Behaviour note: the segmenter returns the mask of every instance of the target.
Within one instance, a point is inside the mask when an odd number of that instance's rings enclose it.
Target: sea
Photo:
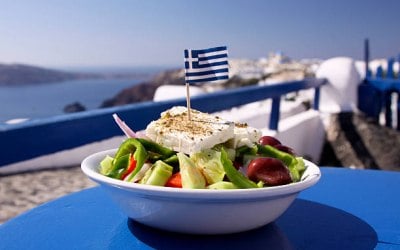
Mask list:
[[[113,97],[122,90],[147,80],[157,72],[153,68],[148,70],[148,78],[141,77],[137,79],[91,79],[67,81],[33,85],[15,86],[0,86],[0,124],[4,124],[11,120],[18,119],[29,119],[44,118],[64,114],[64,108],[66,105],[78,102],[84,106],[88,110],[98,109],[104,101]]]

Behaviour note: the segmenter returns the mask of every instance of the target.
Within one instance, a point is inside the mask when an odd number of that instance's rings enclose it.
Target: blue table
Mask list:
[[[275,222],[256,230],[237,234],[213,236],[185,235],[161,231],[144,226],[128,219],[110,200],[100,187],[96,187],[72,194],[40,206],[0,226],[0,249],[254,249],[392,249],[400,249],[400,173],[374,170],[354,170],[339,168],[322,167],[322,179],[314,186],[300,194],[290,208]]]

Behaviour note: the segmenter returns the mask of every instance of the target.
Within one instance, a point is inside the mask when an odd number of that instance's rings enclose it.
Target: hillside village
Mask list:
[[[294,80],[300,80],[309,77],[314,77],[316,69],[322,61],[317,59],[311,60],[293,60],[281,53],[271,53],[267,56],[259,59],[245,59],[229,58],[229,80],[211,84],[205,84],[197,86],[206,92],[212,92],[218,90],[256,84],[271,84]],[[124,90],[109,99],[104,101],[101,107],[109,107],[138,102],[153,100],[157,88],[164,85],[176,85],[181,86],[185,84],[184,79],[184,68],[180,69],[172,69],[161,72],[152,79]]]

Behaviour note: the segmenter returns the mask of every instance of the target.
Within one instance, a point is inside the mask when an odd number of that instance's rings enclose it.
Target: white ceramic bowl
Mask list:
[[[99,162],[107,155],[114,156],[116,149],[93,154],[84,159],[81,166],[82,170],[88,177],[101,185],[110,195],[113,200],[123,211],[129,217],[138,222],[155,228],[182,233],[203,234],[220,234],[241,232],[263,226],[277,219],[290,205],[294,200],[299,192],[313,185],[320,179],[321,173],[318,167],[313,163],[306,161],[307,168],[300,182],[274,187],[255,189],[218,190],[196,189],[181,189],[146,185],[126,182],[104,176],[99,173]]]

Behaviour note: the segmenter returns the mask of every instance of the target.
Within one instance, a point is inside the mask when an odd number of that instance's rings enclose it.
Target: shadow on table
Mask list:
[[[180,234],[154,229],[136,222],[132,220],[128,220],[128,227],[131,233],[140,241],[150,247],[157,249],[245,249],[253,248],[262,249],[374,249],[377,243],[377,237],[376,233],[370,225],[358,218],[344,211],[328,206],[313,202],[300,199],[296,199],[289,209],[275,222],[258,229],[253,230],[242,233],[223,235],[209,235],[211,236],[200,235]]]

